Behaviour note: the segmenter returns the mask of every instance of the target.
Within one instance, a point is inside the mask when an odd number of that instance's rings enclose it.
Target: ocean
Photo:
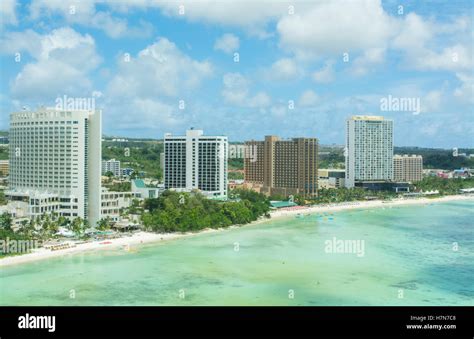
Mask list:
[[[35,262],[0,268],[0,305],[253,305],[257,306],[278,305],[338,306],[357,305],[474,305],[474,200],[354,210],[290,217],[212,233],[206,233],[169,241],[132,247],[130,252],[120,249],[79,253]]]

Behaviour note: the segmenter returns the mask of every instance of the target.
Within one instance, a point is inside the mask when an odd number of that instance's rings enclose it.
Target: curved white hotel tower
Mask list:
[[[185,136],[174,136],[168,133],[164,137],[164,181],[166,189],[172,189],[178,191],[190,191],[196,189],[208,197],[227,198],[227,170],[228,148],[228,140],[226,136],[204,136],[202,130],[196,130],[192,129],[187,131]]]
[[[348,188],[353,187],[362,182],[387,182],[393,180],[393,121],[380,116],[353,116],[346,121],[346,146],[345,151],[346,173],[345,184]]]
[[[43,108],[34,112],[19,112],[11,114],[10,125],[10,167],[9,190],[6,194],[13,200],[20,200],[29,204],[29,215],[33,217],[46,213],[56,212],[68,218],[80,217],[89,221],[90,226],[95,226],[100,217],[101,193],[101,111],[95,110],[59,110],[52,108]]]

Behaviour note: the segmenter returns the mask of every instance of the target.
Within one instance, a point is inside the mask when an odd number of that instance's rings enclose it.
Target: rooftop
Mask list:
[[[296,206],[297,204],[291,201],[270,201],[272,207],[277,208],[289,207]]]

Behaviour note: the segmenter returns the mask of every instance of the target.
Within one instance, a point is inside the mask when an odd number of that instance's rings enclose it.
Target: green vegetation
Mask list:
[[[8,213],[4,213],[0,215],[0,240],[4,240],[8,237],[13,240],[15,238],[10,235],[14,234],[22,239],[33,240],[39,240],[43,241],[54,238],[60,227],[64,227],[69,230],[73,231],[77,237],[83,236],[85,231],[89,226],[88,222],[79,217],[74,219],[71,221],[65,217],[58,214],[59,213],[45,214],[29,219],[22,220],[19,228],[14,232],[12,229],[13,217]]]
[[[339,188],[323,188],[318,191],[318,196],[314,200],[314,202],[319,203],[337,203],[342,202],[364,200],[368,197],[384,200],[389,200],[393,198],[397,197],[397,193],[390,191],[369,191],[362,188],[346,188],[343,187]]]
[[[244,168],[244,159],[242,158],[229,158],[228,161],[228,169],[231,170],[243,170]]]
[[[1,148],[0,146],[0,160],[8,160],[9,158],[9,151],[8,147],[6,147],[2,146]]]
[[[144,203],[144,208],[150,211],[142,215],[142,222],[146,229],[159,232],[179,232],[196,231],[208,228],[217,228],[226,227],[236,224],[245,224],[253,221],[263,215],[268,215],[270,205],[268,200],[264,195],[248,190],[236,190],[231,193],[236,197],[238,201],[221,202],[207,199],[202,195],[198,193],[189,194],[166,191],[158,199],[147,199]]]
[[[463,178],[446,179],[434,176],[424,178],[420,181],[414,184],[415,190],[418,191],[429,191],[438,190],[441,195],[449,195],[458,194],[460,189],[470,188],[474,188],[474,178],[470,178],[462,179]]]
[[[5,190],[0,190],[0,205],[5,205],[9,202],[8,201],[5,196],[4,191]]]
[[[318,167],[322,169],[329,169],[327,168],[336,169],[345,169],[345,164],[344,149],[341,147],[327,147],[321,146],[319,150],[320,153],[324,153],[329,152],[329,154],[319,154],[319,162]]]
[[[131,190],[131,182],[110,182],[105,182],[101,185],[104,187],[106,187],[109,191],[114,192],[130,192]]]
[[[104,141],[102,144],[102,158],[105,160],[115,159],[121,161],[121,167],[124,168],[128,167],[133,168],[135,172],[145,172],[147,177],[158,179],[162,179],[162,170],[160,166],[160,155],[163,151],[163,146],[162,142],[154,141],[140,141],[118,142],[112,142]]]
[[[459,156],[453,156],[453,150],[424,148],[412,147],[395,147],[394,152],[396,154],[415,154],[423,156],[423,167],[429,169],[442,169],[451,170],[458,169],[462,167],[473,168],[474,166],[474,158],[470,158],[458,155]],[[464,153],[468,154],[474,154],[474,149],[459,149],[458,154]]]
[[[12,216],[8,213],[4,213],[0,215],[0,229],[8,231],[11,231],[11,229],[13,221]]]
[[[244,174],[240,172],[228,172],[228,179],[231,180],[239,180],[244,179]]]
[[[0,240],[6,241],[8,238],[8,241],[15,240],[15,241],[22,240],[30,240],[29,238],[21,234],[15,232],[10,229],[5,229],[0,227]],[[16,255],[21,253],[5,253],[8,252],[8,248],[4,248],[6,247],[6,243],[3,243],[0,247],[0,257],[3,257],[11,255]]]

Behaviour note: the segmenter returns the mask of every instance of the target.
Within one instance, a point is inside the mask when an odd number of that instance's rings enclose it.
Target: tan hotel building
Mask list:
[[[422,180],[423,170],[423,159],[421,155],[396,155],[393,157],[394,179],[395,182],[416,182]]]
[[[297,194],[308,196],[313,196],[317,194],[318,176],[318,140],[315,138],[294,138],[290,140],[281,140],[276,136],[266,136],[264,141],[247,141],[245,144],[247,149],[252,156],[244,156],[244,174],[245,182],[259,188],[260,192],[267,194],[285,195],[285,196]]]
[[[0,160],[0,177],[7,177],[9,172],[9,161],[7,160]]]

